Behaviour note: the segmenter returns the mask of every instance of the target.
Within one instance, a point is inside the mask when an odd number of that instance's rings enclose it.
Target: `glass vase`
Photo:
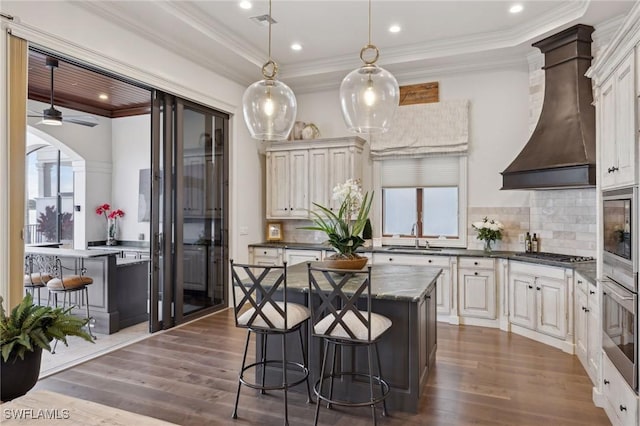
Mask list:
[[[118,245],[117,244],[116,236],[117,234],[117,221],[114,217],[114,219],[108,219],[107,222],[107,239],[106,244],[110,246]]]
[[[488,240],[484,240],[484,251],[488,253],[492,252],[492,246],[491,248],[492,240],[486,239]]]

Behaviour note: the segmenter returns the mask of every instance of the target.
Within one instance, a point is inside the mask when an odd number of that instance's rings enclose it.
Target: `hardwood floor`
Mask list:
[[[227,310],[134,344],[40,381],[35,388],[49,390],[182,425],[282,425],[282,392],[278,391],[263,396],[243,386],[240,401],[238,420],[231,420],[238,375],[246,331],[235,327],[231,311]],[[591,400],[591,383],[576,357],[522,337],[487,328],[439,324],[437,364],[428,381],[418,414],[392,412],[389,418],[378,417],[380,424],[395,425],[610,425],[603,410],[595,407]],[[371,423],[370,409],[322,408],[319,422],[324,425],[366,425]],[[307,405],[303,392],[289,392],[289,420],[292,425],[312,424],[315,405]]]

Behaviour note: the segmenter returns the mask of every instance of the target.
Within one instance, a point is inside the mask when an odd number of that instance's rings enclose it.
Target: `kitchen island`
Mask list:
[[[372,297],[372,311],[387,317],[393,322],[392,326],[383,336],[378,345],[384,378],[390,386],[390,392],[387,403],[390,410],[417,412],[420,397],[429,374],[435,365],[435,356],[437,347],[436,330],[436,282],[441,272],[438,268],[419,266],[375,265],[372,269],[371,289]],[[312,302],[317,307],[320,303],[319,295],[309,294],[307,264],[297,264],[287,268],[287,301],[307,305]],[[338,356],[338,364],[356,368],[360,372],[365,372],[367,368],[366,350],[359,348],[355,353],[351,347],[343,347]],[[309,361],[310,375],[313,383],[318,379],[321,365],[323,349],[321,338],[312,338],[309,334]],[[294,333],[287,345],[288,360],[302,360],[296,333]],[[359,392],[368,392],[368,381],[357,379],[345,385],[350,393]],[[279,359],[280,345],[269,345],[268,358]],[[258,360],[261,355],[261,343],[259,340],[256,347]],[[309,328],[304,325],[303,333],[310,333]]]
[[[25,246],[25,255],[39,255],[51,258],[59,258],[63,267],[63,275],[79,274],[85,269],[84,275],[91,277],[93,282],[88,288],[89,306],[93,329],[96,333],[111,334],[123,328],[148,320],[147,305],[147,298],[149,282],[149,261],[144,259],[119,259],[113,251],[68,249],[58,248]],[[73,313],[82,317],[86,316],[86,309],[80,293],[71,293],[71,299],[75,306]],[[48,304],[48,292],[44,286],[41,290],[41,304]]]

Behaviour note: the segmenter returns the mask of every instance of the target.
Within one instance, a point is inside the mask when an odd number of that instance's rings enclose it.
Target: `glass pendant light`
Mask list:
[[[252,138],[257,139],[271,141],[287,139],[295,121],[297,109],[297,103],[293,91],[285,84],[277,80],[278,65],[271,57],[271,0],[269,0],[269,45],[268,52],[269,58],[262,68],[264,79],[254,83],[245,90],[243,97],[243,112],[245,121]]]
[[[393,116],[398,106],[399,100],[399,88],[395,77],[389,72],[375,64],[379,57],[379,49],[371,43],[371,0],[369,0],[369,42],[360,50],[360,57],[364,64],[359,68],[348,74],[343,80],[340,87],[340,101],[344,119],[349,130],[358,133],[381,133],[388,130]],[[369,50],[370,59],[364,59]]]

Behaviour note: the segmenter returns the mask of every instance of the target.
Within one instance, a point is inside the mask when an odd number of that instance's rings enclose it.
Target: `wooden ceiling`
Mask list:
[[[54,105],[110,118],[146,114],[150,113],[151,101],[151,95],[150,91],[82,67],[59,59],[59,67],[54,69]],[[50,69],[46,67],[46,56],[38,52],[29,51],[28,81],[28,98],[50,104],[51,80]],[[106,95],[108,99],[100,99],[101,94]]]

